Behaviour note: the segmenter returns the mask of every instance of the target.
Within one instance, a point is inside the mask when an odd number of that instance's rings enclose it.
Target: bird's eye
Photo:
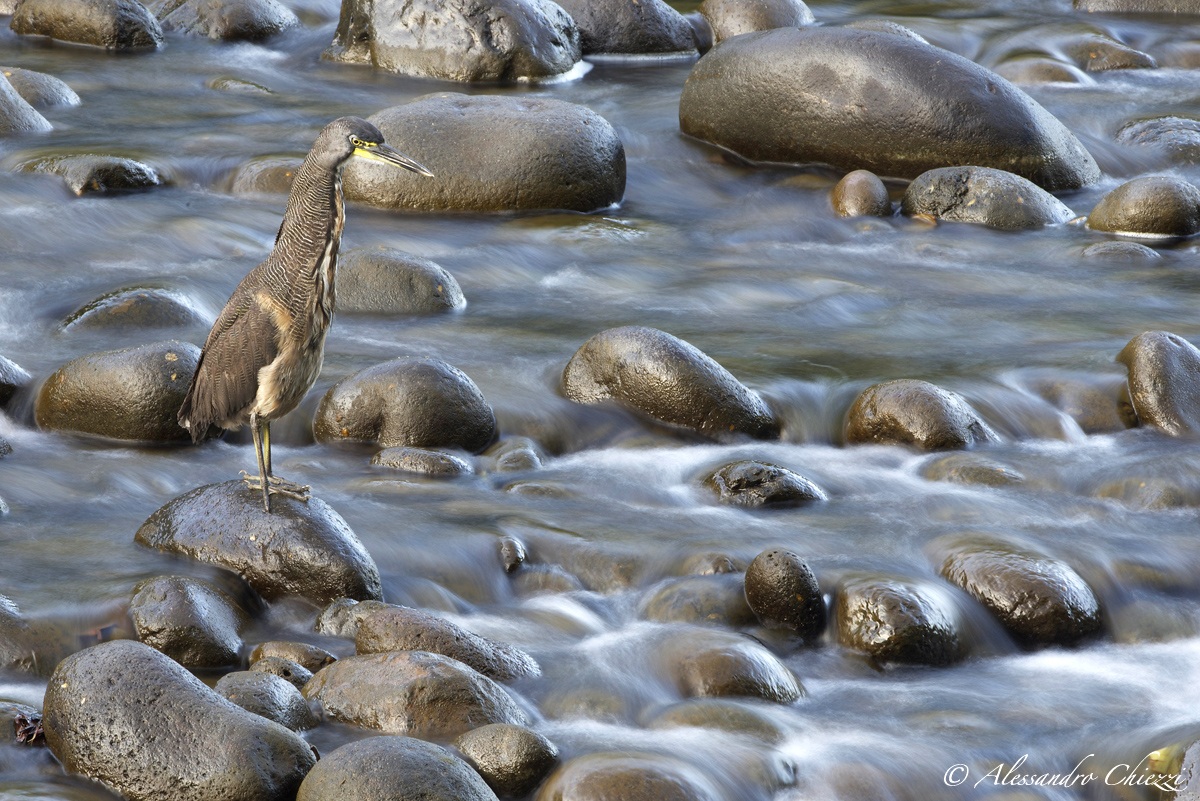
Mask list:
[[[362,140],[356,136],[351,136],[350,139],[351,144],[355,147],[365,147],[366,143]]]

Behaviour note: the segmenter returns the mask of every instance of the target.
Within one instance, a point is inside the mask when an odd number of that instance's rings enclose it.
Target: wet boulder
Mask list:
[[[680,126],[684,133],[730,150],[747,159],[766,162],[825,163],[844,170],[867,169],[880,175],[913,178],[931,169],[967,164],[1012,171],[1050,191],[1075,188],[1096,182],[1101,174],[1094,160],[1065,126],[1012,84],[967,59],[910,38],[865,30],[814,27],[781,29],[735,37],[701,57],[684,86],[680,104]]]
[[[574,20],[579,30],[582,55],[607,54],[656,54],[678,52],[694,52],[695,44],[691,27],[681,14],[662,0],[558,0],[558,4],[564,8]]]
[[[748,508],[788,508],[828,499],[828,495],[812,481],[788,469],[772,464],[750,460],[743,460],[723,466],[708,476],[704,481],[705,486],[716,493],[718,500],[724,504]]]
[[[900,379],[874,385],[861,392],[847,413],[844,438],[850,443],[903,444],[925,450],[962,449],[989,442],[998,441],[998,437],[961,396],[924,381]]]
[[[666,637],[659,643],[656,655],[661,669],[683,697],[750,697],[781,703],[791,703],[804,695],[804,689],[793,673],[767,649],[752,639],[716,629],[693,628]]]
[[[1104,34],[1093,34],[1077,37],[1065,44],[1064,49],[1067,55],[1073,59],[1079,67],[1089,72],[1098,72],[1123,69],[1141,69],[1154,68],[1158,66],[1154,58],[1148,54],[1130,47]]]
[[[0,356],[0,407],[7,405],[17,392],[28,386],[32,379],[31,375],[17,364],[4,356]]]
[[[21,68],[0,66],[0,73],[5,77],[20,96],[31,106],[38,109],[45,108],[77,106],[81,102],[79,96],[63,81],[49,74]]]
[[[116,51],[158,48],[164,43],[162,29],[154,16],[138,0],[18,0],[9,26],[16,34],[42,36],[73,43],[95,46]]]
[[[462,310],[466,304],[461,288],[452,275],[431,260],[389,248],[370,249],[358,248],[342,254],[339,259],[337,293],[338,312],[361,312],[383,314],[423,315]]]
[[[1097,259],[1120,264],[1134,264],[1140,262],[1154,261],[1163,258],[1159,252],[1143,244],[1135,242],[1115,240],[1094,242],[1082,248],[1081,255],[1086,258]]]
[[[745,594],[747,602],[760,621],[768,627],[787,629],[808,640],[813,640],[824,630],[826,623],[826,609],[820,587],[811,569],[793,552],[782,549],[769,549],[759,553],[745,570]]]
[[[1024,230],[1065,223],[1076,215],[1055,197],[1026,179],[1002,170],[980,167],[947,167],[924,172],[908,185],[901,203],[901,212],[907,216],[924,215],[940,220],[980,224],[1003,230]]]
[[[121,328],[136,329],[178,327],[201,327],[210,322],[185,297],[167,290],[151,287],[134,287],[104,294],[87,303],[67,316],[61,326],[66,331]]]
[[[443,655],[467,665],[490,679],[506,681],[540,675],[540,669],[532,657],[515,647],[477,635],[445,619],[420,610],[401,606],[394,606],[378,610],[359,621],[355,638],[356,649],[359,655],[392,651],[424,651]]]
[[[1056,559],[1009,543],[980,537],[967,537],[933,543],[931,549],[942,577],[965,591],[991,611],[1014,639],[1025,646],[1070,645],[1099,633],[1102,625],[1099,603],[1091,588],[1070,566]]]
[[[22,617],[17,606],[4,596],[0,596],[0,669],[20,671],[29,671],[33,669],[37,661],[31,642],[31,630],[29,624]]]
[[[146,6],[159,20],[163,29],[195,35],[217,40],[261,42],[289,28],[299,25],[299,20],[291,10],[276,0],[147,0]]]
[[[402,447],[385,448],[373,456],[371,462],[374,465],[432,478],[452,478],[473,474],[474,470],[471,464],[462,458],[448,453],[420,448]]]
[[[280,677],[259,671],[237,671],[223,675],[214,688],[216,693],[250,712],[254,713],[294,731],[300,731],[312,728],[318,723],[297,687]]]
[[[313,671],[294,661],[277,656],[267,656],[252,662],[249,669],[252,672],[267,674],[281,679],[298,689],[302,688],[313,676]]]
[[[359,601],[352,598],[339,598],[327,605],[319,615],[314,626],[315,631],[326,636],[355,639],[358,626],[364,618],[378,611],[393,606],[378,600],[369,600]]]
[[[167,341],[126,349],[96,353],[78,358],[59,368],[41,387],[35,405],[35,420],[44,429],[90,434],[124,440],[168,442],[190,442],[190,434],[177,423],[177,412],[184,399],[199,358],[199,348],[187,342]]]
[[[887,188],[878,176],[867,170],[854,170],[843,177],[834,187],[830,196],[831,203],[836,213],[843,217],[856,217],[869,216],[886,217],[891,215],[892,208]]]
[[[70,190],[77,196],[88,194],[109,194],[138,191],[160,186],[163,182],[159,174],[153,167],[131,159],[103,155],[83,154],[84,155],[55,156],[37,160],[22,165],[21,169],[28,172],[57,175],[63,179]]]
[[[690,344],[658,329],[631,326],[606,330],[592,337],[573,355],[563,372],[562,389],[567,398],[579,403],[593,404],[614,400],[655,420],[695,431],[713,439],[721,440],[740,435],[761,439],[778,438],[779,425],[763,401],[711,358]]]
[[[668,756],[624,750],[620,752],[599,752],[576,757],[564,764],[547,779],[535,797],[535,801],[607,801],[614,798],[623,801],[719,801],[726,796],[698,769],[682,761]]]
[[[496,801],[496,796],[472,768],[443,747],[411,737],[377,736],[344,745],[325,755],[307,777],[300,788],[296,801],[407,801],[414,798],[423,801]]]
[[[1152,149],[1166,155],[1171,161],[1182,164],[1194,164],[1200,160],[1200,120],[1175,116],[1167,116],[1133,121],[1121,128],[1115,137],[1118,143],[1126,146]]]
[[[652,590],[641,606],[640,614],[644,619],[662,622],[680,622],[718,625],[734,628],[755,624],[755,616],[746,601],[742,576],[734,573],[715,574],[668,579]]]
[[[238,480],[199,487],[173,500],[152,514],[137,531],[135,541],[144,546],[183,556],[235,572],[267,600],[296,595],[319,605],[338,598],[377,599],[382,596],[378,567],[344,520],[324,502],[314,497],[304,502],[281,496],[273,498],[271,513],[264,512],[260,493],[249,490],[242,481]]]
[[[1018,471],[997,461],[972,453],[956,453],[936,457],[925,464],[920,471],[924,478],[933,481],[942,481],[961,484],[995,487],[1013,486],[1025,483],[1025,477]]]
[[[0,75],[0,136],[19,134],[46,132],[52,130],[51,124],[22,97],[6,77]]]
[[[1128,385],[1133,408],[1139,421],[1175,436],[1200,433],[1200,350],[1178,335],[1163,331],[1149,331],[1134,337],[1116,358],[1128,368]]]
[[[251,160],[239,166],[230,177],[229,188],[233,194],[286,194],[290,192],[296,174],[302,163],[301,159],[290,157],[266,157]]]
[[[343,0],[340,18],[333,41],[322,57],[338,62],[370,64],[397,74],[462,82],[483,81],[489,82],[546,79],[570,71],[580,59],[580,34],[570,15],[551,0],[365,0]],[[396,140],[385,130],[388,142]]]
[[[704,0],[697,11],[707,19],[712,31],[714,44],[742,34],[779,28],[798,27],[814,24],[816,18],[802,0]]]
[[[98,645],[70,656],[59,665],[47,687],[43,722],[48,746],[66,770],[98,780],[131,801],[208,801],[218,798],[228,801],[287,801],[294,798],[301,781],[317,761],[313,749],[295,733],[227,701],[165,655],[134,641],[121,640]]]
[[[242,643],[240,633],[248,621],[247,615],[229,595],[206,582],[182,576],[164,576],[144,581],[135,586],[129,606],[129,613],[139,641],[160,651],[186,667],[194,669],[212,669],[232,666],[239,662]]]
[[[775,745],[785,740],[787,736],[783,727],[769,713],[765,705],[744,699],[700,698],[676,703],[660,711],[644,724],[651,729],[665,729],[679,727],[713,729],[724,732],[754,737],[768,744]]]
[[[864,652],[878,662],[941,666],[955,662],[965,654],[957,629],[955,608],[945,591],[931,584],[876,575],[859,575],[845,577],[838,585],[834,612],[840,644]]]
[[[296,663],[310,672],[314,672],[336,660],[335,656],[327,650],[311,644],[298,642],[273,640],[258,644],[251,652],[248,660],[252,668],[258,661],[268,658],[277,658]]]
[[[1034,85],[1050,83],[1063,83],[1085,85],[1093,84],[1094,80],[1076,66],[1049,57],[1023,56],[1006,60],[997,65],[995,69],[997,74],[1017,85]]]
[[[335,720],[392,734],[404,734],[425,739],[453,739],[474,728],[493,723],[527,724],[526,716],[514,700],[501,686],[458,661],[441,655],[418,651],[397,651],[346,657],[322,669],[303,689],[304,697],[320,706],[325,715]]]
[[[611,124],[585,106],[548,98],[437,93],[376,113],[370,119],[390,141],[432,171],[435,179],[385,165],[353,159],[343,170],[346,198],[385,208],[443,211],[510,211],[555,209],[586,212],[606,208],[620,201],[625,191],[626,164],[623,144]]]
[[[1174,176],[1144,176],[1122,184],[1101,198],[1087,218],[1087,226],[1093,230],[1153,239],[1187,237],[1200,232],[1200,189],[1189,182]]]
[[[1200,15],[1200,5],[1194,0],[1074,0],[1074,5],[1076,9],[1089,12],[1142,14],[1149,13],[1164,13],[1190,15]]]
[[[1056,370],[1046,376],[1033,376],[1028,382],[1029,389],[1074,420],[1086,434],[1115,433],[1138,425],[1138,418],[1133,409],[1126,378],[1113,375],[1069,374]],[[1107,244],[1136,244],[1132,243],[1102,243]]]
[[[556,746],[540,734],[526,727],[509,724],[490,724],[469,731],[455,740],[454,745],[497,795],[514,798],[525,797],[534,790],[557,764],[559,751]]]
[[[492,409],[476,386],[466,374],[443,361],[433,358],[401,358],[368,368],[334,385],[321,400],[313,424],[314,435],[319,442],[346,440],[372,442],[384,447],[460,448],[470,453],[479,453],[496,438],[496,422]]]

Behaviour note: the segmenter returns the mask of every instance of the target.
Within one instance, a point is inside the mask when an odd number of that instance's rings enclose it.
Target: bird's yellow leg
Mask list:
[[[265,512],[270,513],[269,487],[267,462],[264,453],[264,437],[260,422],[256,413],[250,413],[250,424],[259,473],[256,485],[254,477],[243,471],[242,478],[252,490],[261,488]],[[269,448],[269,433],[265,437]]]
[[[270,421],[262,421],[261,426],[261,447],[259,456],[260,474],[266,478],[260,482],[265,488],[264,493],[280,495],[307,502],[310,496],[310,487],[272,475],[272,467],[270,437]],[[248,483],[257,481],[251,476],[245,476]],[[253,488],[257,489],[260,485],[255,483]],[[260,445],[256,439],[256,449]]]

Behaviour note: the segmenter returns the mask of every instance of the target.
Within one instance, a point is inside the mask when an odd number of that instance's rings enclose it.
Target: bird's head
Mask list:
[[[377,127],[365,120],[355,117],[342,117],[331,122],[322,130],[314,147],[332,168],[337,168],[353,157],[390,164],[432,178],[434,174],[415,160],[384,143],[384,137]]]

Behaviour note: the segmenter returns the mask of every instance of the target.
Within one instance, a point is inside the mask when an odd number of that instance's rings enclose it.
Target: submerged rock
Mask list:
[[[500,796],[515,798],[525,797],[535,789],[558,762],[558,749],[549,740],[527,727],[509,724],[489,724],[468,732],[457,739],[453,744],[491,788]]]
[[[967,537],[936,542],[931,546],[941,575],[951,583],[964,590],[992,612],[1015,640],[1026,646],[1069,645],[1099,633],[1102,627],[1099,603],[1091,588],[1070,566],[1056,559],[1005,542],[979,537]]]
[[[234,171],[230,180],[230,191],[234,194],[286,194],[290,191],[296,175],[302,163],[302,159],[281,156],[253,159],[241,165]]]
[[[451,478],[473,474],[474,470],[471,464],[465,460],[449,453],[419,448],[403,447],[394,447],[382,450],[372,457],[371,464],[405,472],[435,478]]]
[[[51,124],[21,96],[6,77],[0,75],[0,136],[29,133],[46,132],[52,130]]]
[[[154,49],[164,44],[162,29],[153,15],[138,0],[18,0],[9,26],[16,34],[45,36],[64,41],[116,50]]]
[[[1178,335],[1163,331],[1149,331],[1134,337],[1116,358],[1128,368],[1128,383],[1132,405],[1138,419],[1171,435],[1178,436],[1200,432],[1200,350]]]
[[[1138,418],[1131,401],[1128,384],[1124,377],[1105,375],[1072,375],[1056,370],[1044,377],[1033,377],[1028,383],[1030,389],[1045,400],[1069,416],[1088,434],[1113,433],[1137,426]],[[1103,243],[1108,244],[1135,244],[1131,243]]]
[[[641,605],[641,614],[645,619],[663,622],[680,622],[718,625],[735,628],[751,625],[755,622],[755,616],[746,601],[742,576],[729,573],[710,574],[669,579],[653,590]]]
[[[1158,66],[1154,58],[1148,54],[1134,49],[1104,34],[1084,35],[1066,43],[1064,49],[1079,67],[1089,72],[1098,72],[1123,69],[1141,69],[1154,68]]]
[[[48,746],[66,770],[98,780],[131,801],[212,801],[287,801],[293,799],[302,779],[317,761],[313,749],[295,733],[225,700],[168,657],[140,643],[122,640],[96,646],[71,656],[59,665],[47,687],[43,720]]]
[[[563,372],[562,387],[566,397],[579,403],[592,404],[615,400],[661,422],[693,430],[717,440],[739,435],[762,439],[778,438],[780,426],[761,399],[712,359],[690,344],[657,329],[631,326],[606,330],[588,340],[572,357]]]
[[[360,248],[343,253],[339,260],[337,286],[337,307],[339,312],[361,312],[385,314],[432,314],[460,310],[467,305],[461,289],[452,275],[431,260],[390,248],[368,249]]]
[[[18,392],[28,386],[32,380],[32,376],[17,364],[4,356],[0,356],[0,407],[6,406]]]
[[[787,28],[735,37],[702,57],[685,84],[679,106],[682,132],[731,150],[747,159],[770,162],[825,163],[845,170],[866,169],[882,175],[913,178],[930,169],[968,164],[1011,171],[1051,191],[1093,184],[1101,176],[1095,162],[1070,131],[1023,92],[995,74],[959,56],[906,37],[849,28]]]
[[[31,107],[38,108],[66,107],[79,105],[81,101],[78,95],[63,81],[49,74],[15,67],[0,66],[0,72],[9,82],[16,91]]]
[[[167,341],[134,348],[90,354],[67,363],[48,378],[39,391],[35,406],[35,420],[44,429],[84,433],[124,440],[174,442],[190,441],[190,433],[178,425],[176,418],[199,359],[200,350],[190,342]]]
[[[479,453],[496,438],[496,422],[492,409],[477,387],[465,373],[439,359],[400,358],[368,368],[334,385],[321,400],[313,424],[314,435],[319,442],[344,440],[372,442],[385,447],[460,448],[470,453]]]
[[[724,504],[749,508],[767,507],[782,508],[799,506],[818,501],[828,500],[828,495],[812,481],[790,470],[771,464],[749,460],[731,463],[720,468],[706,478],[704,484],[716,493],[719,501]]]
[[[901,202],[901,213],[910,216],[921,214],[942,220],[980,224],[1003,230],[1023,230],[1064,223],[1076,215],[1056,198],[1033,183],[1017,175],[1001,170],[979,167],[946,167],[925,172],[910,183]]]
[[[1025,477],[1018,471],[997,461],[971,453],[956,453],[934,458],[923,466],[921,473],[925,478],[934,481],[942,481],[963,484],[997,487],[1018,485],[1025,482]]]
[[[691,52],[696,48],[691,27],[679,12],[662,0],[557,0],[559,4],[572,16],[579,30],[582,55],[603,54],[653,54],[677,52]]]
[[[295,801],[496,801],[496,797],[480,776],[463,761],[441,746],[410,737],[378,736],[343,745],[324,756],[305,779]]]
[[[425,651],[450,657],[497,681],[506,681],[540,675],[538,664],[527,654],[515,647],[479,636],[443,618],[410,607],[393,606],[377,610],[361,619],[354,638],[358,654],[365,654],[395,651]]]
[[[563,765],[542,785],[534,801],[603,801],[608,798],[623,801],[719,801],[725,797],[703,773],[685,762],[663,755],[623,751],[614,753],[599,752],[576,757]]]
[[[891,216],[892,208],[887,188],[879,177],[867,170],[854,170],[843,177],[833,188],[830,198],[834,210],[842,217],[878,216],[882,217]]]
[[[318,604],[342,597],[377,599],[381,597],[380,575],[373,560],[341,516],[318,498],[310,498],[307,503],[280,496],[273,497],[271,513],[263,511],[260,493],[248,489],[241,480],[201,486],[173,500],[152,514],[135,534],[136,543],[234,571],[267,600],[296,595]]]
[[[299,20],[291,10],[276,0],[147,0],[146,4],[149,10],[156,15],[165,30],[181,32],[220,40],[261,42],[289,28],[299,25]]]
[[[955,610],[941,589],[924,583],[875,575],[862,575],[844,578],[837,588],[835,608],[839,640],[845,646],[863,651],[878,661],[939,666],[955,662],[964,655],[955,620]]]
[[[798,27],[814,24],[815,19],[811,11],[802,0],[704,0],[697,10],[705,17],[711,27],[714,44],[742,34],[779,28]]]
[[[333,41],[322,57],[346,63],[367,63],[398,74],[463,82],[480,81],[514,81],[549,78],[570,71],[580,59],[580,34],[569,14],[551,0],[448,0],[344,0]],[[397,141],[385,130],[388,141]]]
[[[757,555],[746,569],[745,580],[745,596],[750,607],[761,622],[768,627],[787,629],[808,640],[814,640],[824,630],[826,623],[826,610],[820,587],[811,569],[793,552],[781,549],[768,549]]]
[[[663,638],[656,653],[662,669],[683,697],[750,697],[781,703],[791,703],[804,695],[804,689],[793,673],[769,651],[753,639],[713,628],[691,628]]]
[[[644,724],[651,729],[663,729],[679,727],[707,728],[734,734],[751,736],[771,745],[778,744],[787,738],[785,731],[768,712],[766,705],[744,699],[700,698],[676,703],[659,712]]]
[[[385,208],[445,211],[511,211],[556,209],[587,212],[609,207],[622,199],[627,179],[624,146],[612,125],[585,106],[547,98],[437,93],[377,113],[370,118],[390,142],[402,143],[404,151],[437,175],[434,180],[387,165],[353,160],[343,169],[346,198]]]
[[[1111,240],[1091,243],[1082,249],[1081,255],[1087,258],[1100,259],[1116,263],[1134,263],[1158,260],[1163,257],[1159,252],[1143,244],[1129,241]]]
[[[1086,85],[1095,81],[1076,66],[1048,57],[1022,56],[1001,62],[995,68],[996,73],[1007,80],[1019,85],[1054,83],[1062,83]]]
[[[246,613],[223,591],[205,582],[182,576],[164,576],[144,581],[135,586],[128,610],[139,641],[160,651],[189,669],[212,669],[232,666],[239,662],[242,643],[240,633],[249,620]]]
[[[214,687],[215,692],[248,711],[279,724],[293,731],[300,731],[312,728],[318,723],[300,692],[293,684],[278,676],[259,671],[235,671],[221,677]]]
[[[184,298],[173,292],[153,287],[135,287],[107,293],[90,301],[67,316],[62,325],[64,330],[77,330],[107,328],[125,328],[138,329],[193,326],[202,326],[209,322]]]
[[[1183,179],[1173,176],[1146,176],[1137,178],[1119,186],[1101,198],[1087,218],[1088,227],[1095,230],[1125,235],[1152,238],[1188,237],[1200,232],[1200,189]]]
[[[84,155],[56,156],[38,160],[22,165],[21,169],[28,172],[58,175],[63,178],[68,188],[77,196],[88,194],[107,194],[145,190],[161,185],[163,181],[156,170],[148,165],[130,159],[100,155],[85,154]]]
[[[959,449],[999,440],[997,436],[961,396],[924,381],[903,379],[877,384],[867,388],[857,397],[847,414],[845,429],[846,442],[851,443],[905,444],[925,450]]]
[[[1116,135],[1116,141],[1122,145],[1154,149],[1168,156],[1172,161],[1183,164],[1193,164],[1200,160],[1200,120],[1175,116],[1167,116],[1134,121],[1124,126]]]
[[[514,700],[501,686],[458,661],[441,655],[419,651],[395,651],[383,653],[346,657],[322,669],[302,690],[306,698],[319,704],[326,715],[336,720],[393,734],[406,734],[424,739],[452,739],[480,726],[492,723],[527,724],[526,717]]]

